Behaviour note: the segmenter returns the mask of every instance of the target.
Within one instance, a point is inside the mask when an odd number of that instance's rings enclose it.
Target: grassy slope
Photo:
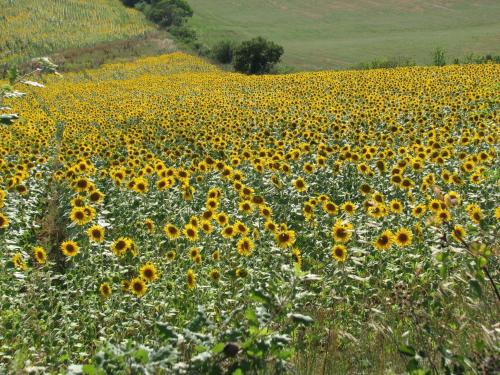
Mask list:
[[[284,62],[304,69],[315,69],[350,66],[377,58],[408,56],[420,64],[431,63],[432,51],[439,46],[445,48],[449,57],[462,57],[469,53],[500,53],[500,3],[496,0],[417,0],[413,1],[407,0],[257,0],[189,0],[195,12],[191,23],[198,31],[203,41],[210,45],[219,39],[232,38],[240,40],[259,35],[268,37],[282,44],[285,48]]]
[[[124,7],[119,0],[24,0],[20,1],[6,0],[0,0],[0,63],[6,63],[70,48],[82,48],[105,42],[138,37],[156,29],[146,20],[143,14],[133,9]]]

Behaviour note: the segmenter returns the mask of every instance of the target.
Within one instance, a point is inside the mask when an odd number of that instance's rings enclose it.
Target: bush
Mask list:
[[[269,41],[261,37],[258,37],[251,40],[243,42],[240,46],[237,47],[234,53],[234,66],[235,70],[241,72],[249,74],[260,74],[269,73],[275,64],[279,62],[284,51],[282,47],[271,41]]]
[[[218,62],[222,64],[230,64],[233,60],[234,53],[235,47],[235,42],[228,40],[218,42],[213,48],[212,51],[212,57]]]
[[[436,48],[434,52],[433,61],[434,65],[438,66],[442,66],[446,65],[445,55],[445,51],[441,48]]]
[[[162,27],[181,26],[185,21],[185,19],[193,16],[193,10],[185,0],[152,0],[151,2],[143,7],[145,15],[148,19]]]
[[[175,26],[171,26],[168,30],[171,34],[180,40],[186,43],[194,42],[197,38],[196,31],[190,27],[183,25],[177,26],[179,25],[173,25]]]

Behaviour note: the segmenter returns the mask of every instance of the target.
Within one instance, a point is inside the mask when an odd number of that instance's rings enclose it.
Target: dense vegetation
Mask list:
[[[0,367],[12,374],[31,367],[43,372],[71,371],[128,373],[146,370],[152,373],[251,373],[265,370],[289,373],[373,373],[413,371],[443,373],[498,371],[498,302],[493,286],[500,276],[498,263],[500,210],[498,64],[475,65],[255,76],[223,72],[192,56],[176,53],[48,79],[45,88],[34,87],[24,98],[7,98],[3,102],[22,116],[18,122],[0,128]]]

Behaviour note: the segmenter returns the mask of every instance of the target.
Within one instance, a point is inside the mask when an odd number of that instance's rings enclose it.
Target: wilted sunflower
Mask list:
[[[294,231],[292,230],[280,230],[275,233],[275,240],[280,248],[287,248],[292,246],[295,242],[295,238],[296,236]]]
[[[344,262],[347,258],[348,252],[347,254],[347,249],[344,245],[338,244],[337,244],[333,246],[332,251],[332,257],[338,262]]]
[[[156,268],[153,263],[149,262],[148,262],[141,267],[139,271],[140,277],[147,282],[152,282],[158,279],[158,273]]]
[[[4,214],[0,213],[0,229],[3,229],[8,227],[9,225],[9,221],[7,217]]]
[[[220,259],[220,252],[221,251],[217,250],[213,252],[212,255],[212,259],[215,261],[219,261]]]
[[[189,289],[191,290],[195,288],[196,284],[196,277],[194,271],[191,269],[190,268],[187,272],[187,284]]]
[[[177,239],[180,235],[180,230],[174,225],[169,223],[164,226],[164,231],[166,235],[169,240],[173,240]]]
[[[25,271],[27,268],[27,266],[22,257],[22,253],[18,252],[12,257],[12,262],[15,268],[21,270],[21,271]]]
[[[214,281],[216,282],[220,280],[220,271],[217,269],[212,269],[209,274],[210,278]]]
[[[408,229],[403,227],[397,230],[394,235],[394,242],[400,247],[404,247],[409,246],[412,242],[413,236],[411,230]]]
[[[146,219],[144,223],[148,232],[148,233],[152,233],[154,230],[155,226],[153,220],[148,218],[149,219]]]
[[[69,240],[71,241],[64,241],[60,246],[60,248],[64,255],[69,256],[67,257],[72,257],[78,254],[79,250],[79,246],[76,242]]]
[[[452,233],[452,237],[458,242],[459,242],[463,241],[466,235],[466,232],[464,228],[460,225],[455,225],[453,228]]]
[[[105,230],[104,228],[98,225],[93,225],[95,226],[90,227],[87,231],[88,236],[91,241],[98,243],[102,242],[104,240],[104,236]]]
[[[136,278],[135,278],[130,281],[129,290],[138,297],[142,297],[146,292],[147,290],[147,286],[143,279],[142,279],[138,277]]]
[[[46,263],[47,256],[44,248],[40,246],[38,246],[33,248],[33,255],[36,261],[39,265],[42,265]]]
[[[242,237],[237,243],[237,250],[240,255],[245,256],[250,256],[255,246],[253,241],[250,238],[246,237]]]
[[[348,222],[337,220],[332,228],[332,235],[335,241],[339,243],[345,243],[349,242],[352,236],[353,228],[352,224]]]
[[[301,254],[300,249],[296,248],[294,248],[291,253],[292,259],[295,265],[296,263],[299,267],[300,268],[302,264],[302,258]]]
[[[99,291],[102,297],[104,298],[108,298],[112,294],[112,290],[109,284],[110,283],[104,282],[100,285],[99,290]]]
[[[244,278],[248,276],[248,271],[246,269],[242,268],[237,268],[235,272],[235,276],[239,278]]]
[[[385,250],[389,248],[390,248],[393,243],[393,237],[394,237],[393,233],[389,230],[385,230],[373,243],[374,247],[378,250]]]

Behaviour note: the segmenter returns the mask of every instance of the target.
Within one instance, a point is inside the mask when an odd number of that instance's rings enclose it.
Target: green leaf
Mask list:
[[[269,297],[263,294],[262,292],[258,291],[254,291],[250,294],[250,298],[256,302],[258,302],[267,305],[268,303],[269,305],[271,301]]]
[[[233,371],[232,375],[244,375],[244,371],[243,373],[242,369],[239,368],[237,369],[234,371]]]
[[[82,373],[88,375],[97,375],[98,373],[97,369],[93,365],[87,364],[82,366]]]
[[[473,279],[469,281],[469,285],[471,292],[474,297],[478,298],[482,296],[482,289],[480,284],[477,280]]]
[[[309,325],[307,324],[312,324],[314,321],[314,319],[309,316],[301,314],[295,313],[291,313],[287,315],[287,317],[292,319],[293,321],[304,324]]]
[[[276,356],[278,359],[287,360],[293,356],[294,352],[292,349],[285,349],[279,352],[278,352]]]
[[[165,338],[169,339],[173,338],[177,338],[177,334],[176,334],[174,329],[168,325],[169,324],[157,322],[157,326],[160,332]]]
[[[224,343],[217,343],[212,349],[212,353],[217,354],[221,353],[224,349],[225,345]]]
[[[138,349],[140,350],[135,351],[133,355],[136,361],[140,362],[138,363],[146,364],[149,360],[149,356],[147,351],[143,349]]]
[[[405,345],[400,345],[398,349],[400,353],[404,354],[411,357],[415,357],[416,353],[415,349],[413,347]]]
[[[249,321],[253,323],[257,323],[258,325],[258,321],[257,316],[254,310],[250,308],[248,308],[245,312],[245,318]]]

